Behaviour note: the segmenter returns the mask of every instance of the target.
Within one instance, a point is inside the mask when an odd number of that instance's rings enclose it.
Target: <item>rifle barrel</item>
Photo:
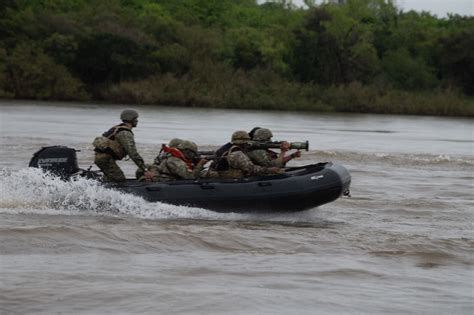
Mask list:
[[[210,156],[215,155],[215,151],[198,151],[197,154],[199,156]]]

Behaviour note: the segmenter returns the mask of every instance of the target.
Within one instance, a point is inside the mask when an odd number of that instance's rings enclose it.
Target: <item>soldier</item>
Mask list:
[[[111,128],[101,136],[96,138],[93,143],[95,154],[95,164],[101,169],[104,174],[104,180],[110,182],[124,182],[126,179],[124,174],[115,161],[121,160],[128,155],[143,172],[146,178],[150,178],[154,175],[147,170],[144,161],[137,151],[132,130],[138,124],[138,114],[135,110],[127,109],[121,112],[120,118],[122,123]]]
[[[230,141],[219,148],[215,151],[215,156],[217,157],[221,157],[224,152],[228,151],[228,150],[232,145],[232,143]],[[250,138],[253,138],[254,133],[259,129],[261,129],[261,127],[254,127],[248,134]]]
[[[237,131],[232,134],[231,143],[232,147],[224,153],[217,164],[215,169],[218,173],[220,178],[241,178],[245,177],[263,175],[278,174],[283,172],[279,167],[262,167],[253,163],[246,154],[246,152],[250,144],[250,137],[246,131]]]
[[[153,169],[156,170],[153,181],[165,181],[185,179],[195,179],[199,178],[204,166],[208,161],[202,158],[195,167],[192,162],[196,157],[198,149],[197,145],[193,142],[185,140],[175,141],[176,147],[174,147],[163,145],[163,152],[165,153],[160,155],[159,164],[157,165],[154,164]]]
[[[157,168],[161,161],[167,157],[168,153],[164,151],[163,147],[155,158],[153,162],[153,164],[146,164],[147,167],[149,171],[153,174],[152,178],[145,178],[143,169],[137,169],[136,172],[136,177],[138,181],[158,181],[159,179],[159,173]],[[177,138],[173,138],[168,144],[169,149],[170,148],[177,148],[178,144],[180,144],[184,140]]]
[[[258,165],[266,167],[284,167],[291,159],[302,156],[299,150],[292,154],[288,156],[285,155],[290,148],[290,144],[286,141],[282,141],[280,144],[280,154],[268,149],[259,149],[251,150],[247,153],[248,157],[252,160],[252,162]],[[253,141],[269,142],[273,136],[272,132],[266,128],[261,128],[256,130],[252,138]]]
[[[153,166],[158,166],[163,158],[168,154],[162,148],[161,150],[154,160]],[[178,138],[174,138],[170,140],[168,144],[168,147],[173,148],[178,148],[178,144],[179,146],[184,140]]]

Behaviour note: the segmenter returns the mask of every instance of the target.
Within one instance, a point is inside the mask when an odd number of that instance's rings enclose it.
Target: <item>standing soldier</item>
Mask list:
[[[137,151],[133,134],[132,129],[137,126],[138,120],[138,114],[135,110],[127,109],[121,112],[120,118],[122,123],[111,128],[101,136],[97,137],[93,142],[95,154],[95,164],[101,169],[104,174],[104,180],[110,182],[124,182],[126,179],[124,174],[115,161],[121,160],[128,155],[143,172],[146,178],[150,178],[154,175],[148,171],[142,158]]]

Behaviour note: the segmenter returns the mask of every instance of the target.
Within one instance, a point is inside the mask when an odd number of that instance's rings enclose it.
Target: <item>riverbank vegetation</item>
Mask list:
[[[389,0],[348,0],[343,4],[317,3],[307,0],[304,8],[294,6],[291,1],[213,0],[4,0],[0,10],[0,97],[7,98],[58,100],[101,100],[109,102],[233,108],[323,111],[474,116],[474,17],[450,15],[446,18],[439,18],[428,13],[402,12]]]

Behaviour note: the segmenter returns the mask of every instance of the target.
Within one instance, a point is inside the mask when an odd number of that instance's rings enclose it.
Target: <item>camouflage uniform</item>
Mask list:
[[[162,157],[159,165],[154,165],[151,169],[156,175],[153,181],[167,181],[185,179],[195,179],[200,177],[200,174],[203,169],[203,166],[197,166],[191,169],[186,162],[179,158],[167,153]]]
[[[162,150],[161,150],[159,154],[156,157],[153,164],[155,167],[159,165],[160,164],[162,160],[166,158],[168,154]],[[174,138],[168,143],[168,147],[175,148],[177,148],[184,140],[178,138]]]
[[[126,180],[125,176],[123,172],[115,161],[124,157],[115,157],[109,153],[99,152],[96,147],[95,164],[101,169],[104,174],[104,180],[112,182],[123,182]],[[146,168],[144,161],[137,151],[134,139],[133,131],[129,130],[121,130],[114,135],[114,139],[118,144],[124,152],[125,156],[128,155],[135,163],[139,169],[145,170]]]
[[[222,154],[220,158],[212,165],[207,175],[208,177],[213,178],[217,177],[222,178],[240,178],[258,175],[267,175],[272,173],[268,168],[255,165],[243,151],[249,144],[251,139],[247,132],[239,130],[233,133],[231,139],[231,145],[229,149]]]
[[[286,165],[276,152],[266,149],[255,149],[257,150],[252,150],[247,153],[248,157],[252,160],[252,162],[258,165],[266,167],[278,167],[280,168]],[[252,140],[257,141],[270,141],[273,135],[270,129],[264,128],[259,128],[255,130],[252,136]]]
[[[267,167],[263,167],[258,165],[255,165],[245,153],[240,150],[237,146],[233,146],[228,152],[229,152],[225,157],[229,166],[229,170],[219,171],[219,178],[241,178],[245,177],[263,175],[267,175],[272,174]]]
[[[266,167],[278,167],[280,168],[285,166],[285,164],[282,160],[276,153],[270,150],[260,149],[256,150],[248,151],[247,155],[251,160],[251,161],[255,164]]]

